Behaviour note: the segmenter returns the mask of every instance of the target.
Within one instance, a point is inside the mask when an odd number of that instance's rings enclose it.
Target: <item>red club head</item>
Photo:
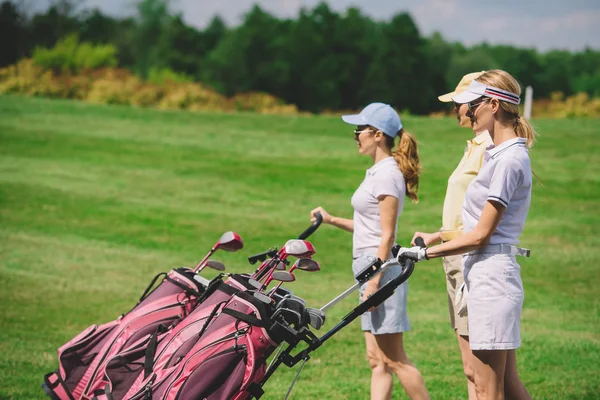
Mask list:
[[[294,269],[298,269],[309,272],[315,272],[320,271],[320,267],[318,262],[309,258],[300,258],[294,263],[293,267]]]
[[[311,256],[316,252],[313,245],[309,241],[293,239],[286,242],[284,248],[285,254],[289,256],[289,255],[297,257],[307,258]]]
[[[234,232],[230,231],[223,234],[215,246],[215,249],[220,249],[229,252],[234,252],[239,250],[243,248],[243,241],[241,236]]]

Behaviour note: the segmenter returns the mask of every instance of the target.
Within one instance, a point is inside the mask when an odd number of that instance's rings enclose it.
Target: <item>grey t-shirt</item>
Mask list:
[[[351,202],[354,209],[353,258],[364,254],[375,255],[381,242],[382,228],[381,228],[378,196],[387,195],[398,198],[398,217],[402,211],[405,197],[405,181],[396,161],[392,156],[380,161],[367,170],[364,180],[357,189],[352,197]],[[395,232],[397,231],[397,222],[396,220]]]
[[[476,227],[486,202],[490,200],[496,201],[506,207],[504,214],[490,240],[489,244],[508,244],[515,245],[519,243],[518,238],[522,233],[531,202],[532,180],[532,173],[526,140],[522,138],[517,138],[506,141],[498,146],[486,151],[482,168],[477,176],[468,187],[463,205],[463,220],[465,233],[471,231]]]

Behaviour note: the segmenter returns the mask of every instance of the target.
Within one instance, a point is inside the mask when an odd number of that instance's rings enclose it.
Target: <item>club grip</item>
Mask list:
[[[318,229],[321,224],[323,220],[322,214],[320,212],[316,212],[315,215],[315,220],[309,228],[308,228],[298,236],[298,239],[303,240],[307,238]]]
[[[418,236],[420,237],[415,238],[415,244],[420,247],[423,248],[427,247],[426,246],[424,241],[422,237]]]

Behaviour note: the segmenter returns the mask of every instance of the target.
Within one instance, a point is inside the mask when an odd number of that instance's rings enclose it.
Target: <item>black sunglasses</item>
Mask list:
[[[477,102],[468,102],[467,104],[468,110],[472,115],[480,105],[488,102],[490,99],[486,97],[480,97],[481,100]]]

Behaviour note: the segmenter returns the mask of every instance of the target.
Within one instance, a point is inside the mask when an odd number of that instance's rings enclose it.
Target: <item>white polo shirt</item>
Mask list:
[[[474,230],[482,213],[485,203],[489,200],[495,201],[506,207],[504,214],[490,240],[490,244],[510,244],[515,245],[519,243],[518,238],[522,233],[530,205],[532,185],[532,173],[528,151],[525,138],[514,138],[486,151],[482,168],[477,176],[468,187],[463,206],[463,222],[465,232]]]
[[[365,254],[376,255],[381,240],[382,230],[380,220],[379,204],[378,197],[384,195],[394,196],[399,199],[398,208],[398,217],[402,211],[405,197],[405,181],[396,161],[392,156],[380,161],[367,170],[364,180],[357,189],[352,197],[351,202],[354,209],[353,258]],[[397,221],[394,231],[395,234],[397,227]]]

